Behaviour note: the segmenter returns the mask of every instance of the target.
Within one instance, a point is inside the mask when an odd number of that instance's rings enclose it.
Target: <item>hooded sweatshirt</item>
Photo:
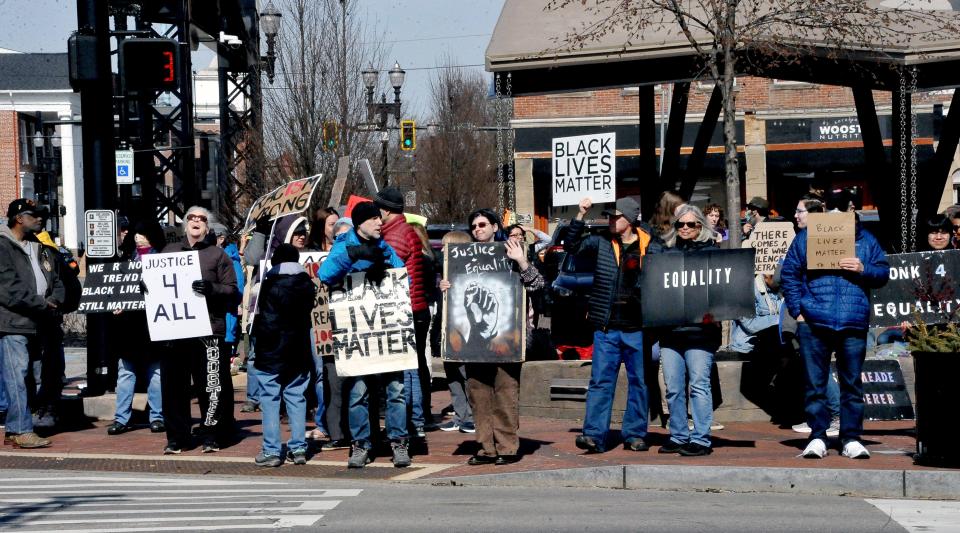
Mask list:
[[[36,334],[37,323],[47,311],[47,300],[59,305],[63,302],[63,286],[57,274],[55,266],[51,264],[42,265],[36,258],[40,257],[39,243],[29,241],[22,243],[18,240],[9,227],[4,225],[0,227],[0,333],[22,335],[31,335]],[[42,291],[38,291],[38,271],[43,280],[40,286],[47,285]]]

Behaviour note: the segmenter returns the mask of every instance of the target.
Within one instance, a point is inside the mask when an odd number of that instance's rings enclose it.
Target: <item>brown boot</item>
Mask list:
[[[16,448],[30,449],[47,447],[51,445],[51,441],[48,439],[39,437],[35,432],[29,432],[12,436],[10,440],[12,445]]]

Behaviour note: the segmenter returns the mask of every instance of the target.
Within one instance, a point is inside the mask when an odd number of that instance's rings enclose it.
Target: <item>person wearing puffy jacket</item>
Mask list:
[[[884,252],[875,238],[858,223],[856,227],[855,256],[841,259],[837,270],[807,270],[807,229],[800,230],[787,252],[782,269],[781,284],[789,314],[798,320],[797,334],[805,372],[805,409],[811,432],[810,440],[801,456],[809,458],[821,458],[826,455],[826,433],[831,421],[826,402],[826,388],[830,370],[830,352],[836,352],[837,372],[841,392],[840,425],[839,435],[844,456],[865,459],[871,456],[861,442],[864,409],[861,371],[865,357],[866,339],[870,311],[868,291],[885,283],[889,275],[889,266]]]

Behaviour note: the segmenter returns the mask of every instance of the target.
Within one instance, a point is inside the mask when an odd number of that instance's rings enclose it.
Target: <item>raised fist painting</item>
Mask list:
[[[464,294],[464,305],[470,326],[470,336],[486,340],[496,336],[498,320],[499,304],[495,295],[485,287],[473,283],[468,286]]]

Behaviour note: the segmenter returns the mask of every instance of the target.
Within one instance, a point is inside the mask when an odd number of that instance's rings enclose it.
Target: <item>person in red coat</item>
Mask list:
[[[404,199],[400,190],[395,187],[387,187],[378,193],[374,201],[381,211],[383,223],[381,233],[384,240],[390,245],[405,264],[410,282],[410,295],[414,320],[419,366],[418,371],[406,371],[405,376],[405,389],[410,410],[409,421],[414,434],[421,438],[425,437],[425,427],[434,425],[432,414],[430,408],[430,377],[426,352],[427,335],[431,318],[429,308],[425,283],[425,261],[422,242],[413,227],[407,223],[403,214]]]

